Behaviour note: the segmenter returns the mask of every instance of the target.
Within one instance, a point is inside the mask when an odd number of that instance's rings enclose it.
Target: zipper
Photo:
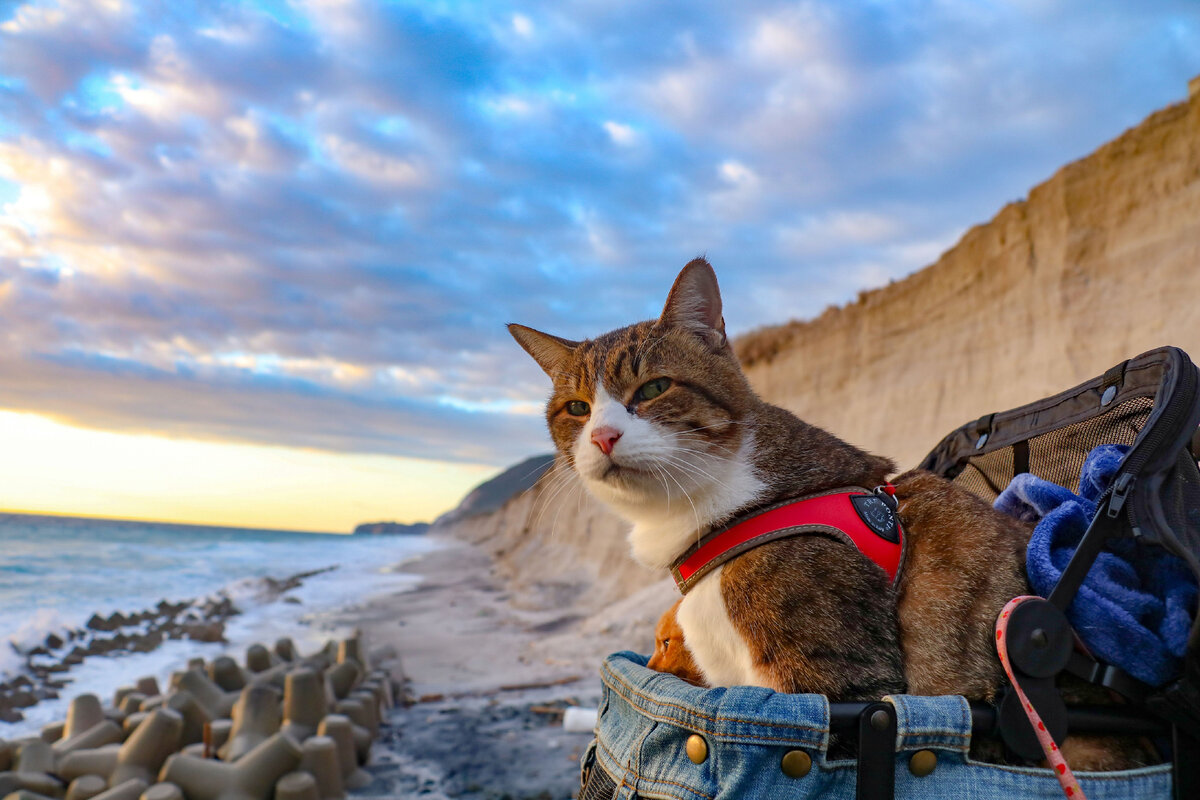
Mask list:
[[[1107,516],[1114,519],[1118,517],[1135,482],[1134,473],[1126,472],[1119,476],[1112,486],[1108,497]]]
[[[1151,427],[1146,438],[1137,444],[1124,463],[1122,472],[1112,486],[1107,512],[1109,518],[1117,518],[1121,512],[1132,488],[1150,455],[1156,453],[1164,440],[1177,438],[1181,432],[1181,427],[1192,414],[1196,403],[1196,368],[1182,352],[1172,347],[1171,366],[1181,367],[1181,373],[1175,387],[1163,408],[1163,413]]]

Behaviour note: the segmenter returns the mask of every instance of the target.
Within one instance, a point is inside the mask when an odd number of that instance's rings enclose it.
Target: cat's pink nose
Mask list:
[[[601,450],[606,455],[610,455],[616,442],[620,439],[622,433],[614,428],[607,426],[603,426],[594,429],[591,435],[592,440]]]

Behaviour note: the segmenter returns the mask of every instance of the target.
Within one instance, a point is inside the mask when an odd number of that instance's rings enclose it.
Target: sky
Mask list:
[[[552,448],[541,415],[549,382],[503,328],[515,321],[575,339],[656,315],[680,266],[704,253],[718,271],[731,333],[812,315],[930,264],[969,228],[1162,106],[1187,98],[1187,81],[1200,73],[1200,6],[1190,2],[639,2],[560,0],[545,3],[334,0],[214,2],[107,0],[0,1],[0,509],[316,530],[348,530],[359,520],[430,520],[495,471]]]

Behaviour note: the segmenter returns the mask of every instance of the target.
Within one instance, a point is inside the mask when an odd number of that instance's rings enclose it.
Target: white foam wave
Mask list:
[[[279,637],[291,637],[302,654],[317,651],[327,639],[349,635],[354,625],[337,623],[345,611],[377,595],[405,591],[419,581],[396,564],[436,548],[438,544],[423,537],[363,537],[358,541],[345,537],[336,548],[319,546],[272,561],[272,574],[232,580],[193,604],[200,608],[206,600],[228,596],[242,612],[226,621],[225,633],[228,645],[169,639],[150,653],[120,653],[91,657],[57,678],[70,680],[57,699],[45,700],[24,711],[24,722],[0,725],[0,739],[11,739],[36,732],[41,726],[64,718],[70,698],[89,692],[109,703],[117,687],[130,684],[144,676],[153,676],[165,687],[172,671],[185,668],[188,660],[199,656],[209,660],[227,652],[242,662],[246,647],[259,641],[270,647]],[[82,626],[91,613],[39,609],[8,637],[25,650],[41,644],[51,632],[65,638],[66,631]],[[0,675],[12,676],[24,670],[25,658],[0,643]],[[283,593],[271,590],[267,578],[282,579],[296,573],[335,567],[303,579],[300,585]],[[153,608],[162,595],[155,591],[155,596],[147,597],[125,613]]]

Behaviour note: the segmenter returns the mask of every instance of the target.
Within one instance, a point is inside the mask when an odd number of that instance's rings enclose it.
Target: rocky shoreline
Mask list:
[[[44,726],[39,734],[0,744],[0,796],[19,791],[26,800],[66,797],[70,800],[206,800],[235,796],[251,800],[338,800],[350,789],[372,786],[373,778],[363,771],[397,690],[387,669],[375,669],[360,638],[331,641],[320,651],[303,658],[289,639],[283,637],[270,649],[258,643],[247,648],[244,665],[227,656],[191,662],[188,669],[174,672],[165,691],[151,675],[118,689],[106,706],[93,693],[74,697],[64,720]],[[384,665],[390,651],[386,649],[378,656]]]
[[[82,627],[49,633],[38,645],[23,649],[12,643],[7,643],[24,661],[22,672],[0,683],[0,722],[17,723],[25,718],[23,711],[44,700],[57,699],[62,689],[70,683],[70,670],[92,657],[152,652],[168,640],[187,640],[206,643],[226,643],[225,626],[227,621],[241,612],[227,592],[221,591],[211,596],[173,602],[163,599],[151,608],[127,614],[117,611],[105,616],[94,613]],[[262,599],[273,599],[301,585],[305,579],[336,569],[336,566],[299,573],[281,578],[262,578],[257,593]]]

